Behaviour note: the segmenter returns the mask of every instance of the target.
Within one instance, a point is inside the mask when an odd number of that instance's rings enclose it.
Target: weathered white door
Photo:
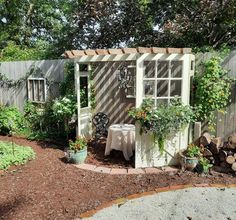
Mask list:
[[[169,103],[175,96],[179,96],[184,104],[188,104],[189,102],[190,87],[191,65],[192,55],[185,54],[180,56],[163,56],[157,59],[153,58],[147,59],[141,57],[137,60],[136,83],[136,95],[136,107],[139,107],[144,98],[151,98],[156,109],[160,103]],[[140,135],[139,131],[140,129],[138,125],[136,125],[136,148],[135,167],[148,167],[170,165],[176,164],[177,153],[182,149],[187,147],[188,139],[188,130],[186,129],[178,134],[171,140],[166,141],[165,146],[166,152],[160,154],[158,147],[154,143],[152,134],[144,134]]]
[[[91,117],[91,110],[89,98],[90,94],[89,93],[90,89],[89,76],[89,64],[87,71],[80,71],[78,62],[75,65],[75,80],[77,95],[78,116],[77,131],[77,136],[80,136],[91,137],[92,132]]]

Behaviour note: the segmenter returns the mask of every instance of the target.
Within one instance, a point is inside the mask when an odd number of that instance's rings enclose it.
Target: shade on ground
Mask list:
[[[133,220],[159,220],[157,219],[166,220],[201,220],[205,219],[224,220],[231,220],[236,219],[236,188],[190,188],[173,191],[164,192],[135,199],[129,200],[123,204],[117,205],[117,204],[101,210],[91,217],[85,219],[94,220]]]

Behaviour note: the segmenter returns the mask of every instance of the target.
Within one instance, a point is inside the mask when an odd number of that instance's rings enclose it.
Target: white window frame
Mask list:
[[[28,78],[27,81],[27,86],[28,100],[35,103],[44,103],[46,102],[47,94],[47,90],[46,79],[44,78],[38,78],[34,77],[36,78]],[[39,100],[39,97],[36,97],[36,95],[34,91],[35,91],[34,87],[35,83],[34,82],[37,81],[38,81],[38,85],[39,85],[41,80],[43,83],[43,89],[44,87],[43,94],[43,100]],[[32,81],[33,83],[31,84],[33,85],[31,89],[30,85],[30,81]],[[37,92],[39,95],[39,87],[36,89],[38,90]]]
[[[173,100],[174,96],[171,96],[171,81],[172,81],[176,80],[181,81],[181,92],[180,97],[182,100],[183,87],[183,60],[178,60],[172,59],[174,60],[152,60],[154,61],[147,60],[143,61],[152,62],[154,62],[155,66],[154,67],[155,72],[154,73],[154,77],[150,78],[145,77],[145,73],[146,67],[144,63],[143,66],[144,64],[143,80],[143,88],[145,85],[145,82],[149,81],[154,82],[154,93],[151,97],[154,101],[154,106],[157,106],[157,100],[162,100],[167,99],[168,104],[172,98]],[[162,77],[164,78],[157,77],[158,69],[158,62],[160,62],[161,61],[167,61],[168,63],[168,77]],[[167,96],[157,96],[157,86],[158,82],[163,81],[165,80],[168,81],[168,87]],[[181,62],[182,64],[181,63],[182,68],[181,69],[181,77],[171,77],[171,62],[175,62],[176,61]],[[145,94],[144,87],[142,97],[144,99],[146,99],[150,96],[145,96],[144,92]]]

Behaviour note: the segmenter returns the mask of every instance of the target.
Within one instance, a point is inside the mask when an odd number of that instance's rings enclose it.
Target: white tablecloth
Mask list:
[[[113,149],[122,151],[125,158],[127,161],[133,155],[133,151],[135,148],[135,126],[131,124],[114,124],[110,126],[108,130],[108,134],[105,152],[105,155],[109,155],[111,150]]]

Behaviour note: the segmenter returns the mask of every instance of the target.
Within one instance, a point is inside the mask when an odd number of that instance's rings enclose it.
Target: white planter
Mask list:
[[[172,140],[169,140],[165,142],[165,150],[168,152],[163,152],[163,154],[160,153],[158,145],[154,143],[153,135],[150,133],[144,133],[140,136],[140,129],[139,125],[136,125],[136,133],[135,160],[135,168],[150,167],[158,167],[170,165],[177,165],[179,162],[178,157],[178,153],[181,149],[185,149],[187,145],[188,135],[188,131],[187,127],[183,132],[177,134]]]

